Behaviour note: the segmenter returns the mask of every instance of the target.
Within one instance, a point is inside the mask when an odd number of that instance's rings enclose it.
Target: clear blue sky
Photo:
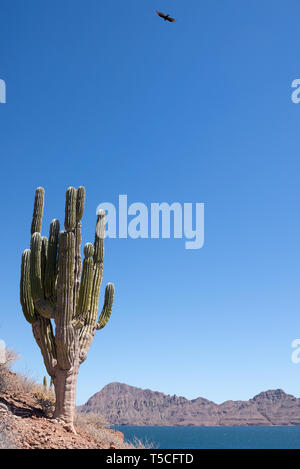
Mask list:
[[[37,186],[45,187],[46,198],[43,234],[47,234],[50,220],[56,216],[63,222],[65,189],[70,185],[86,187],[87,195],[84,223],[84,242],[94,240],[96,206],[102,202],[116,203],[119,194],[128,194],[128,202],[205,202],[205,246],[197,251],[184,250],[184,240],[107,240],[103,282],[113,281],[116,288],[115,306],[108,326],[97,335],[79,375],[78,404],[110,382],[116,381],[191,398],[201,396],[220,402],[229,399],[248,399],[262,390],[280,388],[299,397],[300,366],[291,362],[291,341],[300,336],[299,285],[300,277],[299,164],[300,106],[291,102],[291,82],[300,76],[299,30],[300,5],[298,0],[188,0],[79,1],[75,0],[1,0],[0,76],[7,84],[7,104],[0,104],[1,160],[1,257],[0,338],[22,355],[16,369],[28,371],[41,380],[44,374],[42,358],[19,304],[20,253],[28,246],[34,191]],[[178,18],[175,24],[162,22],[155,13],[156,8]]]

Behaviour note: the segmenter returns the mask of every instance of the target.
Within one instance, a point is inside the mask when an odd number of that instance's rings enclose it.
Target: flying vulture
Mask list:
[[[166,15],[158,11],[156,11],[157,15],[164,19],[166,21],[172,22],[176,22],[177,21],[173,18],[169,16],[171,15]]]

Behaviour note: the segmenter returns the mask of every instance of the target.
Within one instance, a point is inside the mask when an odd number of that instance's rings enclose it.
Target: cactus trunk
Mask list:
[[[79,364],[76,366],[69,370],[65,370],[58,368],[55,375],[54,382],[56,401],[55,407],[54,418],[66,425],[70,430],[74,432],[73,422],[75,405],[76,399],[76,389],[78,372]]]
[[[114,295],[114,288],[112,284],[108,284],[105,291],[105,298],[102,312],[98,320],[98,302],[103,273],[105,214],[102,210],[98,215],[94,245],[90,243],[85,244],[83,267],[81,263],[81,220],[84,208],[85,190],[82,186],[77,189],[71,187],[67,190],[65,209],[65,230],[59,233],[59,220],[53,220],[50,225],[49,239],[40,235],[41,230],[44,204],[44,189],[39,187],[36,191],[31,229],[31,242],[30,249],[25,250],[22,257],[20,292],[20,299],[25,319],[32,324],[33,335],[41,351],[46,369],[55,387],[56,405],[54,417],[74,431],[73,422],[74,415],[77,378],[80,364],[85,360],[96,331],[102,329],[107,323],[111,313]]]

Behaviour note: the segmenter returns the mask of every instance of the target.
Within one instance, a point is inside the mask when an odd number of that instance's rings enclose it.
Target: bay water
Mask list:
[[[227,426],[222,427],[186,426],[115,426],[111,428],[115,428],[125,434],[125,441],[132,442],[136,438],[142,441],[146,447],[152,446],[153,449],[300,449],[300,426],[279,426],[239,427],[235,426],[231,427]]]

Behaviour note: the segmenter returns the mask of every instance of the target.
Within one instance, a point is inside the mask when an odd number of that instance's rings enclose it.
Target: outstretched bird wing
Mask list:
[[[164,19],[166,19],[166,15],[165,15],[162,13],[158,11],[156,11],[157,15]]]
[[[169,21],[170,22],[176,22],[176,20],[175,19],[170,17],[170,16],[164,14],[158,11],[155,12],[159,15],[157,16],[159,16],[165,20]]]

